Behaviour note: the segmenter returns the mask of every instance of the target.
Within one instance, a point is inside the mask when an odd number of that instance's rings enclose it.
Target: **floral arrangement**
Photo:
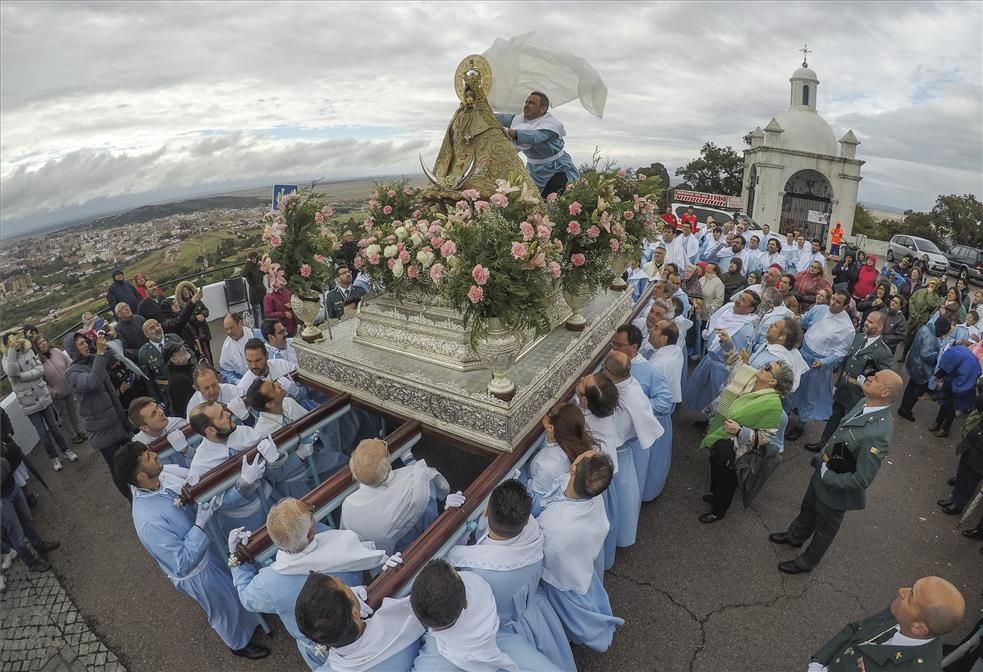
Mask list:
[[[262,238],[268,243],[270,250],[261,260],[260,268],[266,274],[269,287],[274,291],[286,286],[295,294],[302,296],[317,295],[333,277],[334,263],[331,255],[338,244],[338,237],[330,231],[328,220],[333,214],[332,208],[326,203],[323,195],[316,193],[312,184],[310,188],[285,195],[278,200],[278,211],[263,213],[264,228]]]
[[[406,179],[375,186],[369,201],[369,213],[362,225],[362,236],[358,243],[359,255],[353,264],[371,277],[375,285],[384,287],[400,298],[409,289],[430,293],[434,291],[434,279],[442,276],[446,261],[454,252],[454,244],[443,237],[443,222],[433,217],[421,199],[421,190],[411,186]]]
[[[560,275],[559,253],[562,246],[554,237],[554,226],[542,212],[542,200],[518,179],[500,180],[495,191],[486,201],[476,190],[464,190],[461,199],[442,217],[446,221],[443,231],[445,243],[453,248],[438,274],[431,272],[431,278],[441,295],[464,315],[465,323],[472,326],[472,341],[486,334],[490,319],[497,319],[503,327],[515,331],[535,330],[538,335],[549,331],[548,309],[554,290],[554,282]]]
[[[598,169],[596,157],[594,166],[583,171],[581,177],[569,185],[562,195],[551,194],[547,199],[549,216],[557,223],[556,239],[562,243],[560,255],[560,282],[565,291],[591,291],[608,284],[612,278],[610,259],[612,254],[631,257],[640,255],[643,238],[656,234],[657,197],[660,186],[658,178],[637,180],[635,175],[624,170]]]

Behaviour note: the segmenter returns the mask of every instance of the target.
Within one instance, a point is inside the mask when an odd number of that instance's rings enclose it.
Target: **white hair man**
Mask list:
[[[359,489],[344,500],[341,511],[341,528],[355,531],[364,540],[374,542],[377,547],[392,553],[403,550],[430,525],[437,516],[437,499],[445,499],[446,507],[460,507],[465,501],[460,491],[451,495],[447,480],[435,469],[430,467],[422,460],[398,469],[392,469],[387,443],[379,439],[367,439],[360,442],[353,453],[349,464],[354,478],[359,484]]]
[[[273,563],[258,570],[252,563],[240,564],[235,552],[240,543],[248,543],[251,532],[241,527],[231,531],[228,540],[233,579],[242,605],[248,611],[256,613],[277,613],[289,633],[295,638],[301,655],[312,671],[324,665],[325,658],[317,654],[315,644],[301,633],[295,617],[295,603],[308,577],[312,572],[333,575],[340,581],[351,587],[363,585],[362,571],[397,565],[401,561],[397,555],[390,559],[370,542],[362,542],[353,531],[334,530],[316,520],[310,506],[302,500],[284,497],[271,509],[266,520],[266,529],[272,542],[278,550]]]

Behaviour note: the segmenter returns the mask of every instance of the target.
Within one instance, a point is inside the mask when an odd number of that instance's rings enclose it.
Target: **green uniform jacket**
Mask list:
[[[812,659],[825,665],[830,672],[856,672],[861,669],[867,672],[889,671],[894,672],[913,671],[936,672],[941,669],[942,655],[942,643],[937,637],[920,646],[900,646],[869,644],[863,643],[876,638],[898,622],[888,609],[867,619],[849,624],[813,655]]]
[[[871,346],[865,348],[867,337],[861,332],[855,338],[845,359],[835,390],[833,399],[847,409],[852,408],[863,396],[859,386],[849,382],[849,378],[855,378],[863,373],[869,362],[874,362],[880,370],[891,369],[893,362],[893,353],[880,336]]]
[[[815,472],[813,476],[816,495],[825,505],[837,510],[857,510],[865,508],[865,494],[888,451],[893,431],[893,420],[890,406],[867,414],[854,416],[863,410],[864,400],[850,409],[822,451],[814,459]],[[845,444],[856,460],[856,471],[847,473],[827,472],[824,477],[820,476],[822,464],[828,460],[832,447],[841,442]]]

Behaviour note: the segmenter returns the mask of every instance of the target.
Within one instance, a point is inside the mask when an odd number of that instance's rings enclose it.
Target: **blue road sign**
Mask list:
[[[276,211],[278,208],[278,203],[279,199],[288,194],[298,191],[298,185],[274,185],[273,188],[271,204],[271,210]]]

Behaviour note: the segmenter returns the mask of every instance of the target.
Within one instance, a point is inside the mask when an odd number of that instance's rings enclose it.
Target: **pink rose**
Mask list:
[[[627,220],[631,220],[634,216],[634,212],[631,210],[626,210],[623,214],[623,218]]]
[[[410,261],[410,254],[407,250],[403,250],[399,252],[399,259],[401,263],[406,264]]]
[[[479,264],[478,264],[473,267],[471,274],[475,282],[479,285],[485,285],[490,277],[490,271],[486,268]]]
[[[408,196],[413,194],[415,192],[414,191],[413,187],[409,186],[405,186],[403,190],[403,193]]]
[[[538,225],[537,228],[537,235],[540,239],[547,240],[550,238],[552,232],[550,228],[544,225]]]
[[[367,257],[368,262],[372,265],[378,265],[380,260],[380,258],[379,254],[372,254]]]
[[[516,259],[520,259],[524,258],[527,254],[527,249],[525,245],[521,243],[517,242],[513,242],[511,246],[511,250],[512,256]]]
[[[586,232],[588,237],[592,239],[596,239],[600,233],[600,229],[596,226],[592,225]]]
[[[445,268],[442,264],[436,263],[431,266],[429,273],[431,280],[436,283],[440,281],[443,276]]]
[[[547,267],[549,273],[555,278],[559,278],[561,274],[561,268],[560,264],[555,261],[551,261]]]
[[[395,258],[391,258],[387,260],[387,267],[391,270],[392,270],[396,262]]]
[[[323,224],[324,222],[324,218],[323,214],[319,211],[315,213],[315,220],[317,224]]]
[[[385,215],[389,215],[392,213],[393,209],[391,206],[387,205],[383,207],[383,212]]]
[[[569,205],[568,211],[570,215],[574,216],[578,216],[582,211],[582,205],[578,202],[574,202]]]
[[[616,237],[621,238],[625,235],[625,231],[624,227],[619,224],[612,225],[611,231]]]
[[[271,247],[275,248],[279,247],[282,243],[282,238],[273,234],[269,239],[269,243]]]
[[[621,178],[623,178],[626,176],[626,172],[624,169],[620,169],[622,170],[617,171],[617,176]]]
[[[396,191],[392,190],[389,190],[388,192],[388,196],[391,197],[395,197],[396,195]]]
[[[421,210],[417,209],[412,213],[412,218],[419,220],[422,214]]]
[[[311,266],[308,264],[304,264],[299,267],[299,272],[302,277],[306,278],[310,276],[312,272]]]
[[[520,225],[520,230],[525,241],[530,241],[534,237],[536,233],[532,225],[528,222],[523,221]]]
[[[363,265],[363,259],[360,257],[356,257],[353,263],[356,269],[360,269]]]
[[[546,199],[547,203],[551,204],[556,202],[558,197],[558,193],[554,192],[547,195]]]
[[[455,203],[455,208],[458,210],[464,210],[468,209],[469,206],[466,200],[460,200]]]
[[[504,194],[500,193],[496,193],[491,195],[490,200],[491,204],[500,207],[504,207],[508,205],[508,197]]]
[[[480,194],[477,190],[473,189],[467,189],[461,192],[461,194],[464,198],[473,201],[480,199]]]
[[[455,254],[457,250],[456,245],[453,241],[447,240],[441,245],[440,250],[442,257],[446,258],[451,256]]]
[[[479,200],[474,202],[474,207],[476,211],[481,212],[490,209],[490,205],[487,201]]]
[[[581,233],[582,228],[580,223],[575,220],[571,220],[568,224],[567,228],[567,232],[573,235],[577,235]]]
[[[429,235],[440,233],[442,229],[441,225],[437,220],[431,223],[429,228],[426,230]]]
[[[586,263],[586,259],[584,255],[580,253],[571,255],[570,260],[573,266],[577,267],[581,267]]]
[[[484,292],[483,288],[478,286],[472,285],[468,292],[468,297],[472,303],[476,304],[482,300],[484,296]]]
[[[418,278],[419,272],[418,267],[414,265],[410,265],[407,269],[406,273],[409,278],[414,279]]]
[[[433,248],[439,249],[444,242],[442,238],[438,236],[436,236],[431,239],[430,243]]]
[[[617,252],[620,248],[620,243],[617,239],[613,238],[610,241],[610,245],[611,249],[613,252]]]

